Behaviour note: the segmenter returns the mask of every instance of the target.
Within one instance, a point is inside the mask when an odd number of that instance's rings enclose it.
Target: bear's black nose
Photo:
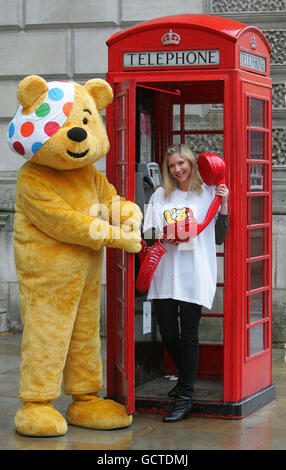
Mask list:
[[[83,129],[79,127],[74,127],[67,132],[67,134],[69,138],[70,139],[77,142],[80,142],[86,139],[87,135],[87,132]]]

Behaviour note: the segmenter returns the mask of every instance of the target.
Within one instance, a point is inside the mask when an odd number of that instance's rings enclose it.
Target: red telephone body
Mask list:
[[[136,283],[136,288],[143,293],[149,289],[154,273],[162,257],[167,252],[161,241],[163,239],[172,232],[176,239],[180,242],[188,241],[198,235],[209,223],[215,215],[221,202],[221,197],[216,195],[209,208],[204,221],[198,225],[196,219],[192,216],[181,222],[177,222],[167,225],[164,233],[159,237],[158,241],[150,249],[144,240],[141,241],[142,249],[140,253],[140,268]],[[203,153],[199,155],[197,163],[203,181],[209,186],[223,184],[225,173],[225,164],[222,158],[215,154]]]

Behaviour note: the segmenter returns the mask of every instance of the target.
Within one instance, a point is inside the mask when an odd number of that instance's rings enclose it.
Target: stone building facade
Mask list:
[[[286,152],[286,104],[285,100],[286,44],[286,0],[279,0],[264,2],[260,0],[167,0],[78,0],[4,0],[0,0],[0,147],[1,151],[0,166],[0,332],[9,329],[21,330],[18,287],[14,263],[12,237],[16,181],[18,170],[25,161],[8,149],[6,138],[7,126],[17,107],[16,95],[18,82],[25,76],[31,74],[39,74],[48,80],[57,79],[72,79],[82,84],[91,77],[106,77],[108,54],[106,40],[115,32],[142,21],[161,16],[184,13],[203,13],[229,17],[259,27],[264,33],[272,46],[271,61],[271,74],[273,81],[273,343],[283,347],[286,343]],[[105,276],[102,285],[102,332],[105,332]],[[105,172],[105,160],[101,159],[96,165],[101,171]]]

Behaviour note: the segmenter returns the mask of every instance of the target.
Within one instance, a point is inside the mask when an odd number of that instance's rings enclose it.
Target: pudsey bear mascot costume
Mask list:
[[[65,434],[67,430],[66,420],[53,406],[52,401],[60,396],[63,378],[65,394],[72,394],[73,400],[66,412],[66,419],[71,424],[95,429],[113,429],[129,426],[132,421],[124,406],[112,400],[99,397],[98,393],[103,387],[99,329],[100,323],[100,296],[103,254],[104,246],[119,248],[135,254],[141,250],[140,226],[142,215],[137,205],[118,196],[115,189],[92,164],[109,151],[109,141],[99,111],[105,108],[113,99],[112,89],[106,81],[99,79],[91,79],[83,86],[72,82],[56,81],[48,83],[41,77],[33,75],[25,78],[20,83],[18,89],[19,108],[9,126],[8,141],[11,148],[28,160],[21,168],[18,174],[14,234],[15,259],[19,286],[23,327],[20,387],[20,399],[23,403],[16,413],[15,426],[18,433],[29,436],[57,436]]]

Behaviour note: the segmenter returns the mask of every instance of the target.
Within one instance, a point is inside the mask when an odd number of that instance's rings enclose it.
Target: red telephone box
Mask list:
[[[196,155],[202,152],[215,152],[225,159],[226,167],[226,183],[230,189],[230,228],[224,245],[217,248],[218,277],[217,292],[212,310],[203,312],[198,379],[194,395],[193,414],[230,418],[242,418],[275,398],[275,389],[271,381],[271,276],[272,203],[271,196],[271,80],[269,74],[269,43],[260,30],[229,19],[205,15],[186,15],[160,18],[142,23],[115,34],[107,42],[109,49],[109,67],[107,79],[114,89],[114,100],[107,110],[107,129],[111,145],[107,161],[107,175],[122,196],[132,200],[136,199],[138,179],[142,178],[145,197],[154,182],[151,171],[147,176],[140,172],[141,167],[152,169],[154,162],[160,165],[166,148],[170,143],[188,143]],[[136,411],[164,412],[170,401],[166,392],[173,386],[166,376],[175,373],[173,366],[163,350],[152,309],[145,296],[135,291],[135,280],[138,269],[137,256],[118,250],[107,250],[107,394],[127,405],[129,413]]]

